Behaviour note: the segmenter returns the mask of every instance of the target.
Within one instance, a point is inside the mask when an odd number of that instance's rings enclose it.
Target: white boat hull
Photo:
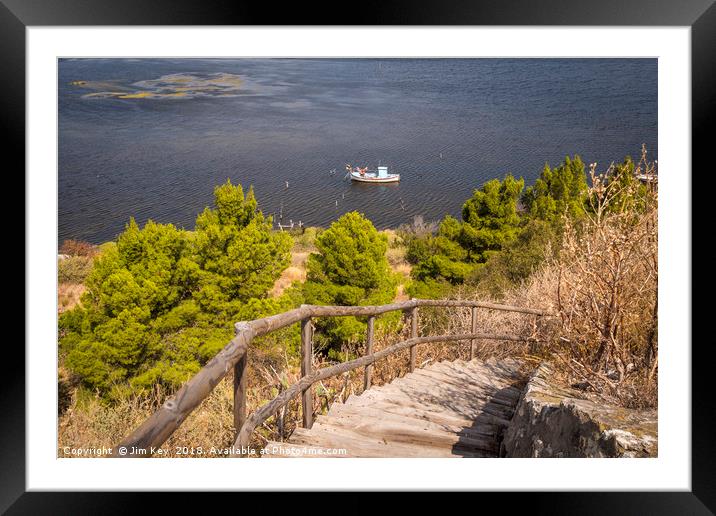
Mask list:
[[[400,181],[400,174],[390,174],[385,177],[379,177],[375,174],[366,173],[365,175],[361,175],[356,172],[351,172],[351,180],[359,182],[372,183],[381,183],[379,184],[398,182]]]

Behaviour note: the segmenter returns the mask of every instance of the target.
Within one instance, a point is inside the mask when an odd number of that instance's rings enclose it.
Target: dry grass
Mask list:
[[[270,292],[271,297],[278,297],[295,282],[305,282],[307,274],[307,260],[309,255],[317,250],[313,244],[316,235],[307,232],[313,228],[308,228],[305,236],[296,239],[292,253],[291,264],[281,275],[274,285]],[[406,249],[401,239],[394,230],[387,229],[382,232],[388,236],[388,248],[386,256],[392,271],[400,277],[396,301],[408,300],[408,296],[404,293],[405,285],[410,279],[410,274],[412,267],[405,258]]]
[[[405,284],[401,283],[397,286],[395,301],[399,302],[406,301],[410,298],[406,291],[406,287]]]
[[[555,355],[565,372],[577,381],[586,383],[590,389],[611,397],[623,405],[634,407],[652,407],[657,405],[658,362],[658,345],[657,341],[658,313],[657,297],[658,281],[657,194],[656,190],[644,192],[636,181],[622,182],[620,176],[629,172],[611,167],[604,175],[596,176],[593,166],[589,215],[581,225],[567,222],[560,259],[551,264],[558,274],[556,300],[561,323],[555,344]],[[636,172],[653,173],[653,165],[646,162],[645,153]]]
[[[658,406],[658,317],[657,294],[658,284],[657,191],[641,191],[637,182],[620,182],[619,174],[629,172],[610,167],[602,177],[595,174],[592,166],[593,186],[590,190],[591,208],[586,218],[578,223],[567,220],[560,255],[551,257],[520,286],[509,292],[503,302],[543,309],[558,316],[541,321],[535,328],[540,343],[531,347],[530,353],[549,358],[554,365],[555,373],[567,384],[577,386],[612,403],[634,408],[652,408]],[[654,165],[647,162],[644,155],[635,173],[654,173]],[[503,315],[497,315],[506,332],[524,332],[526,328],[511,328]]]
[[[291,265],[284,271],[274,285],[270,292],[270,297],[278,297],[289,287],[296,281],[302,282],[305,281],[307,272],[306,265],[308,256],[310,251],[294,251],[292,253]]]
[[[398,286],[395,301],[406,301],[409,297],[405,292],[406,285],[410,282],[410,274],[413,267],[406,261],[406,248],[402,239],[395,230],[387,229],[382,232],[388,237],[388,248],[386,254],[386,258],[393,273],[397,274],[398,278]]]
[[[59,419],[59,427],[58,456],[63,457],[62,448],[113,447],[151,415],[160,405],[165,396],[158,390],[150,396],[135,397],[110,405],[96,396],[81,400],[76,399],[79,391],[75,391],[71,404]],[[213,446],[217,448],[225,448],[232,444],[233,429],[232,414],[232,379],[228,378],[223,380],[162,447],[170,458],[180,456],[176,447],[184,446],[203,447],[208,450]]]
[[[66,408],[59,418],[58,456],[64,456],[62,448],[112,447],[128,435],[156,411],[167,398],[168,393],[159,388],[148,395],[131,397],[118,403],[109,404],[96,395],[88,395],[85,391],[74,388]],[[233,445],[235,434],[233,422],[233,374],[229,373],[214,389],[211,393],[187,418],[162,447],[166,454],[161,456],[173,458],[181,457],[196,458],[197,455],[188,454],[180,448],[185,447],[201,448],[207,457],[223,457],[222,452]],[[280,371],[288,376],[291,382],[297,380],[301,369],[296,365],[288,365],[284,358],[269,355],[252,348],[249,356],[247,406],[249,412],[255,411],[266,400],[275,396],[275,380],[266,372]],[[255,434],[255,440],[260,444],[266,431],[260,429]],[[65,373],[60,384],[67,382]],[[216,448],[217,454],[211,453],[211,447]]]
[[[83,284],[67,283],[58,283],[58,313],[62,313],[73,308],[79,304],[81,295],[85,292],[86,288]]]

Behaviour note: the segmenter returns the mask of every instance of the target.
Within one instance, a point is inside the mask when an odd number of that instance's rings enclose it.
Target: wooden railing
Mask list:
[[[115,447],[112,457],[147,457],[164,443],[198,405],[203,401],[230,370],[234,369],[234,425],[237,430],[235,448],[246,447],[255,428],[301,393],[302,401],[303,427],[310,428],[313,422],[313,403],[311,386],[318,381],[364,366],[364,390],[371,387],[372,363],[406,348],[410,349],[409,370],[414,371],[416,364],[416,346],[420,344],[469,340],[471,344],[470,358],[474,357],[478,340],[485,339],[495,340],[524,341],[529,339],[508,335],[477,333],[477,312],[479,308],[546,316],[552,315],[543,311],[529,308],[467,300],[412,300],[377,306],[329,306],[303,305],[299,308],[269,317],[235,324],[235,337],[211,360],[156,412]],[[299,322],[301,326],[301,379],[274,399],[260,408],[247,419],[246,410],[247,374],[247,348],[253,339]],[[368,317],[366,354],[360,358],[316,371],[312,371],[312,330],[311,319],[319,317],[339,317],[343,316]],[[418,307],[470,307],[472,320],[470,334],[418,337]],[[411,338],[374,353],[373,348],[375,317],[393,311],[406,311],[411,319]]]

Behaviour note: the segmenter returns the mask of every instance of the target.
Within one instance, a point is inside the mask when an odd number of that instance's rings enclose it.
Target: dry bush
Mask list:
[[[61,450],[67,446],[76,448],[99,447],[113,447],[133,431],[157,410],[168,394],[158,387],[151,395],[137,396],[112,404],[105,403],[99,396],[78,400],[77,395],[80,391],[76,391],[69,407],[60,417],[58,441],[59,450],[58,457],[65,457]],[[208,451],[211,447],[224,448],[233,445],[232,378],[225,378],[177,430],[162,447],[168,452],[167,457],[179,457],[176,447],[186,446],[193,447],[202,447]]]
[[[657,405],[658,356],[657,329],[658,244],[657,235],[657,207],[658,195],[655,187],[645,187],[635,180],[621,176],[632,173],[625,167],[610,166],[604,174],[597,175],[593,164],[591,168],[592,181],[586,218],[578,221],[566,220],[562,248],[558,257],[550,258],[521,286],[507,295],[520,300],[514,304],[539,307],[559,315],[539,328],[540,339],[549,343],[539,347],[540,353],[551,357],[557,372],[564,380],[628,407],[653,407]],[[656,175],[655,164],[647,162],[645,152],[633,174]]]
[[[555,364],[557,374],[568,383],[579,386],[627,407],[655,407],[657,403],[658,361],[658,309],[657,298],[658,276],[658,195],[654,182],[645,186],[635,179],[623,175],[628,174],[656,177],[656,164],[647,161],[645,149],[635,170],[612,165],[601,175],[596,174],[594,164],[590,171],[592,178],[586,217],[578,221],[566,220],[561,251],[555,256],[547,249],[545,262],[519,285],[503,293],[501,303],[540,309],[557,317],[540,317],[482,309],[478,310],[478,331],[510,334],[528,338],[530,342],[508,342],[486,341],[478,343],[478,357],[516,355],[524,358],[549,359]],[[422,309],[421,327],[431,334],[469,333],[471,321],[470,309],[435,309]],[[456,288],[451,297],[491,301],[472,287]],[[466,358],[470,345],[454,348],[451,357]]]
[[[554,331],[554,319],[516,312],[477,308],[477,333],[504,334],[525,339],[521,341],[486,339],[476,340],[475,359],[486,360],[491,358],[520,357],[527,365],[537,363],[549,354],[548,342]],[[472,308],[437,308],[421,308],[420,325],[422,335],[434,335],[467,334],[472,333]],[[465,286],[455,289],[451,297],[457,299],[491,302],[540,309],[550,313],[553,311],[548,297],[536,294],[537,287],[529,281],[519,288],[508,292],[498,301],[481,295],[473,287]],[[418,365],[423,366],[435,361],[463,359],[469,361],[471,349],[471,341],[418,346]]]
[[[426,222],[421,214],[413,217],[413,221],[409,224],[401,224],[396,232],[403,240],[412,237],[416,237],[420,238],[435,234],[438,229],[439,223],[434,221]]]
[[[139,395],[111,404],[104,401],[97,395],[92,396],[78,389],[74,388],[59,417],[58,456],[66,456],[61,450],[67,446],[76,448],[99,447],[113,447],[133,431],[162,406],[171,393],[158,386],[149,394]],[[162,447],[168,454],[160,456],[175,458],[179,457],[198,458],[195,454],[182,453],[181,447],[202,448],[206,457],[222,457],[226,455],[208,455],[210,449],[225,450],[233,446],[236,432],[233,422],[233,375],[231,371],[214,389],[211,393],[187,418]],[[248,375],[247,410],[251,413],[277,394],[274,378],[268,373],[278,370],[287,374],[286,381],[295,382],[300,375],[300,369],[294,365],[281,364],[287,358],[270,355],[251,347],[249,359]],[[271,420],[254,433],[254,446],[263,445],[269,436],[275,438],[275,421]],[[291,430],[300,416],[298,401],[294,401],[286,419]],[[62,377],[61,384],[68,384],[71,380]]]
[[[65,240],[60,248],[60,253],[65,255],[87,257],[92,258],[99,253],[99,247],[85,241],[69,239],[70,240]]]
[[[75,307],[80,303],[80,299],[86,288],[83,284],[71,283],[60,283],[58,286],[58,313],[62,313]]]
[[[611,166],[603,175],[597,175],[593,164],[591,171],[593,183],[586,220],[579,224],[567,220],[562,249],[557,267],[559,278],[557,297],[561,326],[558,341],[558,356],[566,368],[594,389],[612,396],[628,406],[656,405],[657,359],[657,286],[658,282],[657,207],[657,194],[655,189],[644,188],[636,179],[626,180],[621,175],[630,173],[627,169]],[[654,174],[654,165],[647,162],[644,155],[634,174]]]
[[[68,283],[79,284],[83,283],[92,270],[93,264],[93,258],[82,256],[68,256],[70,257],[58,260],[58,283]]]

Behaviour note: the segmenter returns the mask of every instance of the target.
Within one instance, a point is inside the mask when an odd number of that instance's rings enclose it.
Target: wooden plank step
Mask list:
[[[443,374],[453,378],[465,381],[477,388],[481,387],[499,393],[499,397],[510,400],[518,400],[521,396],[525,381],[509,380],[511,381],[499,381],[495,379],[488,379],[484,377],[477,376],[469,371],[458,369],[445,365],[446,366],[436,367],[429,370],[425,370],[425,374],[431,374],[434,376],[438,374]]]
[[[496,376],[487,370],[457,365],[451,362],[440,362],[429,368],[421,369],[424,371],[437,371],[469,380],[480,385],[488,385],[505,391],[505,393],[519,397],[522,392],[521,387],[516,387],[517,384],[521,385],[524,382],[517,382],[511,378],[505,378]]]
[[[383,423],[408,427],[417,431],[425,432],[448,433],[452,435],[459,435],[480,440],[495,440],[498,434],[498,428],[494,425],[471,422],[468,426],[463,426],[440,424],[412,417],[394,414],[370,407],[340,406],[336,405],[336,410],[322,417],[335,420],[348,421],[354,429],[364,421],[379,425]]]
[[[435,421],[416,416],[413,411],[406,414],[397,414],[370,404],[364,405],[348,405],[340,403],[334,403],[327,416],[334,417],[344,417],[350,419],[356,419],[367,417],[393,421],[411,425],[417,428],[423,428],[430,430],[445,431],[468,436],[495,437],[498,433],[498,426],[490,424],[482,424],[476,425],[474,421],[468,420],[461,420],[458,424],[441,421]]]
[[[446,403],[454,404],[461,408],[472,409],[474,414],[480,413],[489,405],[487,412],[507,419],[511,418],[514,411],[514,406],[491,403],[491,393],[476,391],[464,390],[446,383],[427,377],[411,373],[403,378],[404,382],[393,382],[393,384],[405,387],[404,392],[420,396],[430,395],[442,400]]]
[[[433,382],[447,383],[459,387],[465,387],[470,393],[494,403],[506,406],[514,409],[519,400],[519,396],[512,396],[504,394],[500,389],[482,389],[458,378],[447,376],[449,375],[434,371],[415,371],[414,375],[427,377]]]
[[[502,400],[513,404],[518,402],[521,396],[521,391],[520,389],[505,385],[486,384],[482,382],[448,369],[443,370],[435,369],[419,371],[413,373],[421,376],[430,377],[436,382],[446,382],[457,386],[461,386],[465,389],[473,392],[480,393],[493,397],[497,397]]]
[[[428,369],[437,371],[453,373],[462,377],[471,379],[476,383],[489,385],[501,389],[505,389],[506,393],[513,391],[517,397],[521,394],[521,385],[525,380],[520,376],[518,380],[511,376],[504,377],[489,370],[478,367],[468,367],[467,365],[461,366],[448,362],[441,362]]]
[[[519,389],[511,388],[509,384],[492,381],[487,381],[482,378],[476,377],[465,372],[444,368],[433,367],[426,369],[419,369],[407,375],[416,375],[429,376],[434,378],[438,381],[446,381],[466,390],[499,391],[506,391],[502,397],[519,399]]]
[[[464,417],[473,418],[481,412],[486,401],[476,396],[471,396],[467,393],[429,382],[422,382],[413,378],[392,382],[390,391],[384,391],[384,396],[388,399],[405,400],[422,404],[439,406],[452,411]]]
[[[344,428],[368,437],[381,438],[389,442],[434,447],[446,447],[453,448],[457,446],[467,449],[483,450],[495,453],[499,451],[496,436],[489,436],[473,434],[461,433],[435,428],[425,424],[417,426],[413,423],[408,423],[392,419],[365,415],[354,417],[345,414],[339,417],[325,416],[319,416],[316,421],[322,425]]]
[[[476,361],[472,361],[465,363],[468,369],[484,371],[489,375],[498,376],[505,378],[510,378],[518,381],[523,380],[528,376],[523,370],[523,366],[521,362],[502,359],[504,360],[489,360],[484,362]]]
[[[450,410],[445,410],[440,407],[432,405],[424,405],[403,401],[378,398],[373,398],[363,395],[357,396],[355,395],[348,398],[344,404],[346,406],[360,406],[371,407],[395,414],[400,415],[405,415],[438,423],[467,427],[474,423],[473,419],[462,416]],[[503,426],[502,422],[490,422],[493,426]]]
[[[464,396],[451,399],[450,394],[439,391],[433,386],[425,385],[419,386],[414,384],[396,385],[396,381],[387,388],[379,392],[374,392],[372,389],[361,394],[363,398],[379,401],[385,401],[420,410],[436,411],[454,417],[472,420],[483,413],[484,402],[480,404],[479,400],[471,399],[466,400]],[[497,424],[509,424],[509,420],[499,415]]]
[[[339,449],[346,449],[351,456],[358,457],[443,457],[447,458],[454,457],[478,457],[495,456],[486,452],[470,452],[445,448],[428,447],[412,445],[401,443],[390,443],[386,440],[368,437],[346,429],[333,427],[315,423],[311,430],[300,428],[296,429],[289,440],[291,443],[315,445],[328,448]]]
[[[405,381],[398,384],[401,388],[405,390],[409,389],[415,393],[424,394],[428,393],[435,396],[442,396],[444,400],[448,400],[454,402],[462,402],[468,406],[479,409],[483,405],[491,400],[496,391],[484,390],[476,389],[472,390],[463,386],[444,381],[425,375],[414,373],[405,376]]]

